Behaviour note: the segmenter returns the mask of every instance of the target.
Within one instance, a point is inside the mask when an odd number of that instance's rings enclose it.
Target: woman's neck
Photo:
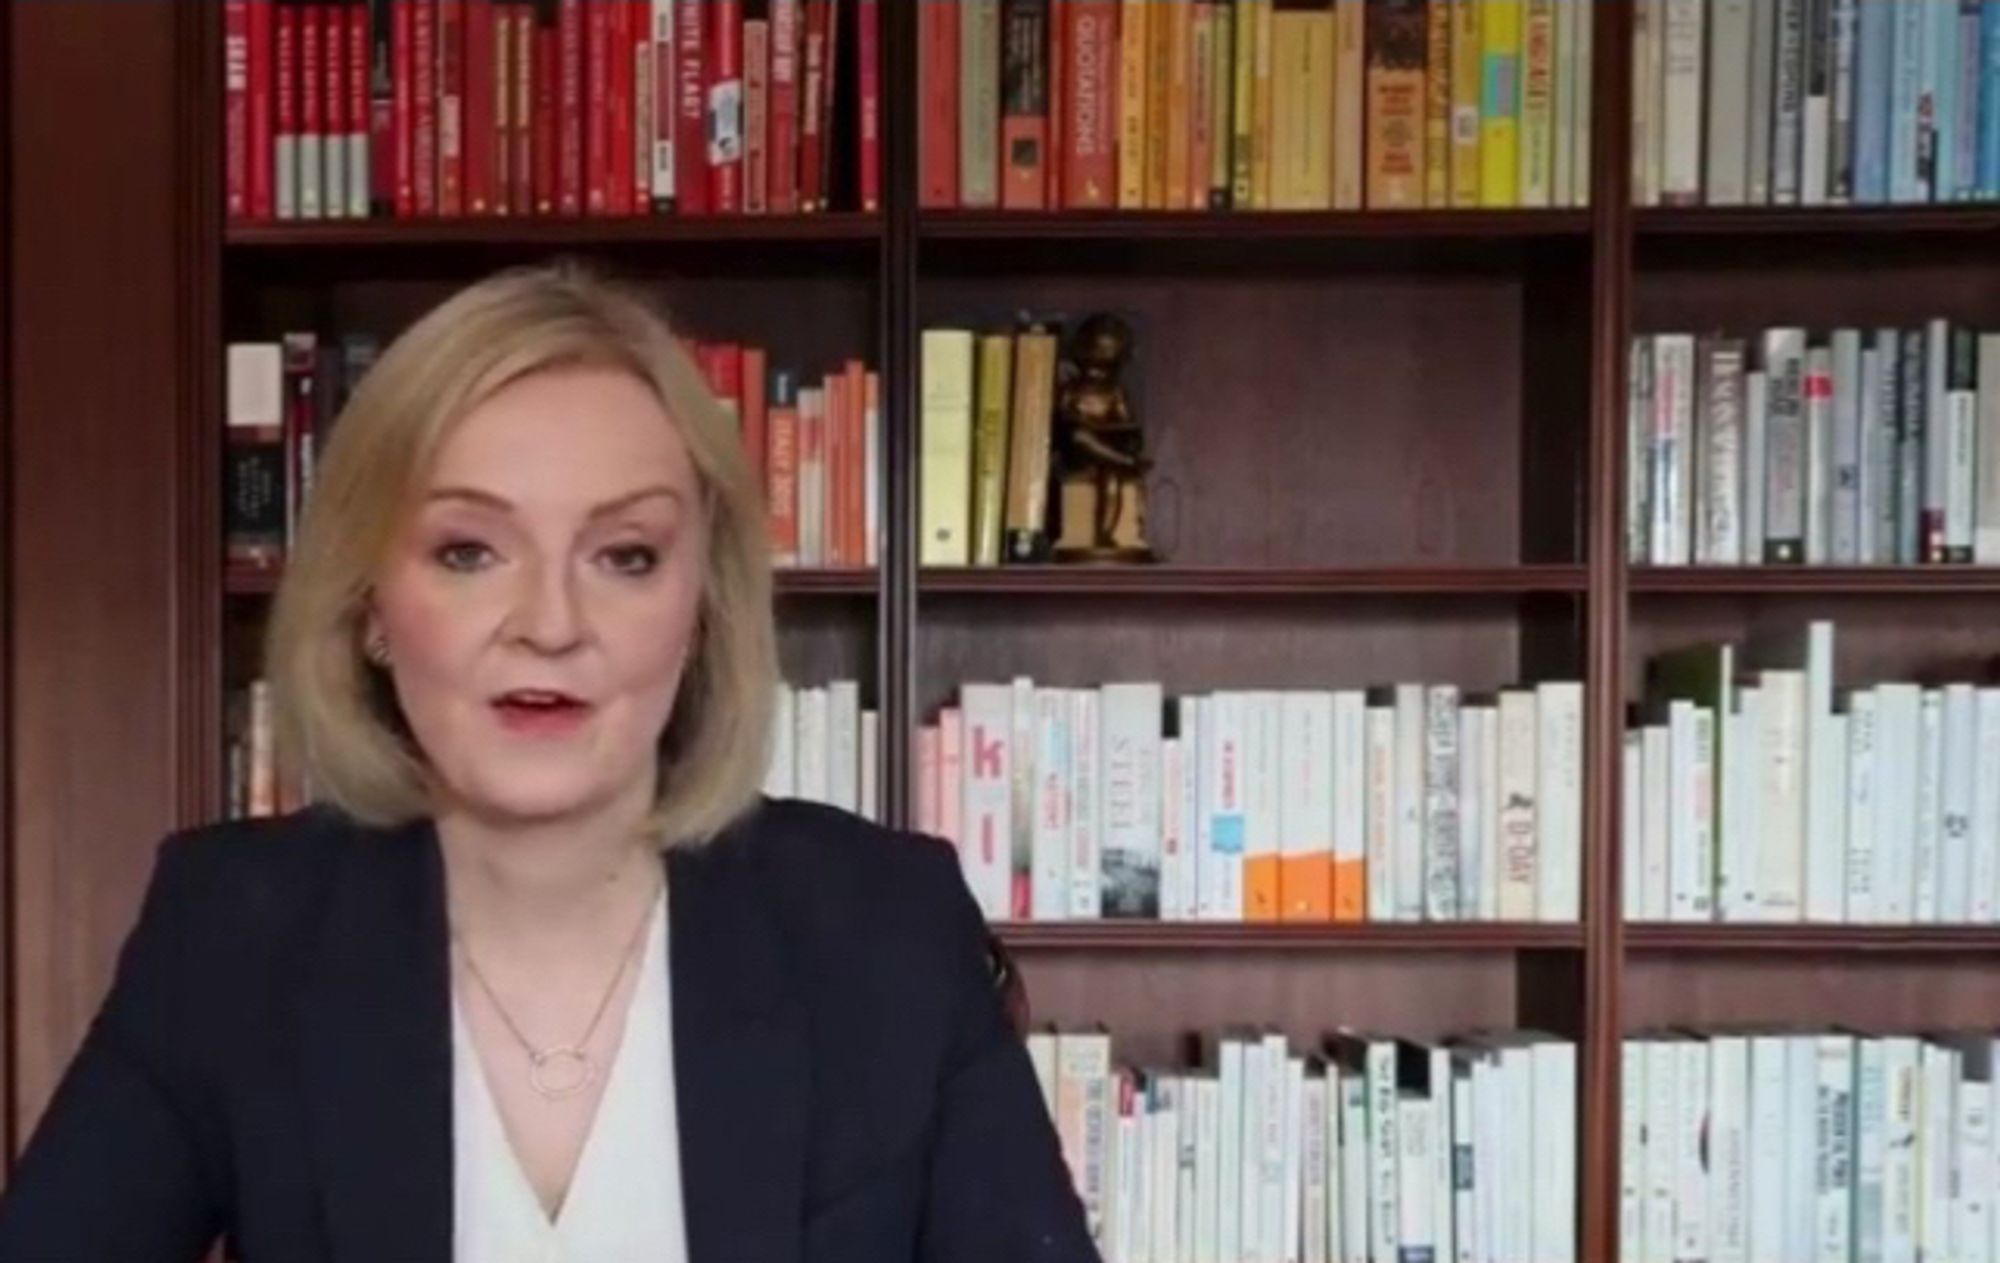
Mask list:
[[[633,914],[656,895],[662,873],[658,848],[645,836],[639,812],[608,812],[597,818],[528,823],[494,823],[467,812],[446,810],[438,815],[437,830],[446,870],[452,920],[461,932],[481,938],[501,937],[517,942],[600,937],[608,928],[630,925]]]

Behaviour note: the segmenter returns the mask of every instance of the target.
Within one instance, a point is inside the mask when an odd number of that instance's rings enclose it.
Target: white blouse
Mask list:
[[[606,1087],[565,1197],[553,1222],[543,1209],[512,1148],[453,992],[455,1201],[455,1260],[459,1263],[685,1263],[686,1253],[673,1064],[665,895],[654,910],[635,993]]]

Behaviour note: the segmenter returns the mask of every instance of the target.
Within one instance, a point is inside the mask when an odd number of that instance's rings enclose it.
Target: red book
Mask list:
[[[769,97],[767,107],[767,203],[772,214],[793,214],[799,211],[800,0],[772,0],[770,27]]]
[[[415,184],[415,124],[416,114],[414,60],[414,37],[417,0],[393,0],[393,35],[392,42],[394,141],[393,149],[395,204],[397,216],[408,217],[417,214]]]
[[[952,209],[958,206],[959,57],[960,11],[958,3],[923,3],[919,5],[920,177],[919,206],[928,209]]]
[[[820,503],[818,564],[831,567],[845,564],[844,530],[846,482],[843,473],[847,460],[847,437],[843,378],[838,372],[821,376],[817,396],[819,406],[816,415],[818,435]]]
[[[744,93],[743,116],[743,207],[748,214],[763,214],[769,210],[769,22],[764,19],[746,19],[743,26]]]
[[[348,195],[350,215],[359,218],[372,214],[375,192],[370,187],[374,169],[369,152],[370,137],[374,127],[372,107],[370,73],[373,50],[369,0],[346,0],[348,40],[347,119],[349,151]]]
[[[625,56],[633,68],[632,110],[633,130],[625,162],[631,173],[633,190],[631,212],[637,214],[649,213],[653,209],[652,148],[657,128],[654,113],[657,101],[657,91],[655,86],[656,62],[653,52],[651,0],[630,0],[629,37]]]
[[[587,5],[587,66],[582,97],[588,114],[586,156],[586,204],[591,214],[604,214],[610,210],[608,176],[610,160],[611,134],[609,94],[610,84],[612,24],[610,6],[600,3]]]
[[[858,183],[860,208],[865,211],[878,211],[881,203],[880,144],[880,24],[878,0],[857,0],[857,41]]]
[[[437,0],[438,112],[437,126],[438,176],[438,211],[442,216],[457,217],[464,214],[463,169],[467,142],[464,61],[467,21],[466,0]]]
[[[231,219],[241,219],[249,213],[251,201],[250,184],[251,34],[250,0],[226,0],[224,8],[225,172],[226,211]]]
[[[819,131],[821,142],[814,179],[814,209],[823,211],[829,208],[831,199],[832,160],[835,149],[834,134],[836,103],[840,100],[839,88],[842,51],[840,15],[842,0],[825,0],[823,71],[819,110]]]
[[[822,206],[823,132],[828,91],[830,0],[806,0],[803,45],[800,118],[799,201],[801,211],[817,210]]]
[[[1003,208],[1011,210],[1043,210],[1049,137],[1047,82],[1048,34],[1046,5],[1027,0],[1013,0],[1004,7],[1000,154],[1002,171],[1001,199]]]
[[[676,125],[678,106],[675,40],[676,14],[672,5],[663,1],[650,6],[649,25],[651,34],[650,61],[652,70],[650,184],[653,211],[671,214],[677,202]]]
[[[1062,206],[1062,163],[1060,147],[1063,139],[1064,101],[1068,75],[1066,62],[1069,43],[1067,29],[1070,0],[1047,0],[1045,63],[1048,69],[1047,100],[1047,143],[1049,147],[1044,160],[1045,185],[1042,205],[1055,210]]]
[[[717,213],[736,213],[742,210],[742,108],[743,80],[741,38],[742,11],[741,0],[708,0],[708,49],[705,61],[707,81],[707,163],[711,210]]]
[[[557,212],[568,217],[582,214],[586,206],[588,116],[592,114],[587,104],[587,24],[582,0],[558,0],[558,36],[559,84],[557,91]]]
[[[707,214],[710,209],[705,133],[707,93],[704,0],[676,0],[676,87],[678,103],[675,120],[676,209],[683,214]]]
[[[634,63],[631,56],[630,5],[620,0],[601,0],[607,11],[609,34],[606,104],[608,111],[609,133],[607,151],[606,202],[611,214],[628,215],[634,212],[631,157],[634,125]]]
[[[530,126],[533,163],[531,198],[534,213],[547,217],[555,213],[558,195],[559,146],[557,136],[560,111],[561,45],[557,0],[533,0],[533,97]]]
[[[345,179],[347,174],[346,145],[348,126],[346,111],[348,98],[345,0],[329,0],[318,7],[322,26],[321,41],[322,79],[324,96],[322,122],[322,214],[329,218],[345,217],[347,205]]]
[[[421,216],[436,215],[439,206],[438,189],[439,158],[438,103],[439,98],[437,37],[438,29],[438,0],[415,0],[416,6],[413,48],[413,72],[414,118],[412,142],[416,213]]]
[[[534,100],[540,67],[536,62],[536,21],[534,17],[534,0],[508,0],[514,38],[514,81],[510,86],[513,96],[506,120],[509,132],[501,140],[508,156],[508,209],[520,216],[534,215]]]
[[[1120,49],[1118,0],[1063,0],[1063,97],[1058,115],[1063,121],[1055,143],[1055,164],[1062,167],[1063,206],[1076,209],[1110,208],[1115,205],[1117,184],[1116,135],[1118,108],[1117,78]]]
[[[298,58],[298,70],[295,82],[299,101],[296,149],[298,216],[313,220],[325,214],[322,198],[322,152],[325,135],[323,107],[325,92],[325,69],[322,56],[323,4],[308,1],[297,9],[295,46]]]
[[[498,20],[496,0],[466,0],[464,46],[465,102],[463,116],[465,132],[463,167],[465,212],[478,217],[494,213],[496,107],[494,85],[499,53],[495,28]]]
[[[249,213],[255,219],[270,219],[275,213],[276,159],[274,81],[274,0],[249,0],[247,47],[248,60],[247,143],[248,147]]]
[[[278,0],[273,58],[275,91],[274,214],[282,220],[298,216],[299,69],[298,53],[300,4],[295,0]]]
[[[744,452],[756,484],[761,490],[765,485],[768,420],[766,398],[767,350],[760,346],[746,346],[742,348],[741,377],[742,414],[740,426]]]

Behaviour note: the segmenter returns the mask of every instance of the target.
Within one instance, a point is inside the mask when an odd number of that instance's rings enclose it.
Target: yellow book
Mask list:
[[[1366,49],[1364,0],[1335,0],[1336,65],[1334,74],[1333,165],[1333,207],[1342,210],[1358,210],[1364,206],[1366,159]]]
[[[1431,208],[1442,208],[1450,203],[1452,84],[1451,30],[1452,8],[1439,0],[1430,0],[1427,11],[1427,49],[1425,75],[1425,167],[1424,204]]]
[[[1167,193],[1172,125],[1171,87],[1176,20],[1173,12],[1178,0],[1150,0],[1147,22],[1146,77],[1145,89],[1147,105],[1145,207],[1151,210],[1164,209],[1168,204]]]
[[[1009,426],[1013,340],[1010,334],[1000,333],[979,336],[973,462],[971,565],[999,566],[1003,553],[1003,519]]]
[[[1278,11],[1273,17],[1273,149],[1272,208],[1283,210],[1327,209],[1331,206],[1334,27],[1332,11]]]
[[[1234,67],[1235,63],[1234,18],[1235,6],[1227,0],[1219,0],[1212,8],[1210,53],[1212,58],[1210,99],[1212,114],[1210,122],[1210,167],[1207,177],[1206,205],[1218,209],[1227,204],[1233,178]]]
[[[920,565],[968,565],[974,398],[974,335],[969,329],[926,329],[921,334],[920,477]]]
[[[1147,121],[1146,76],[1148,41],[1147,21],[1151,0],[1122,0],[1120,11],[1118,87],[1119,116],[1118,127],[1118,208],[1141,209],[1146,206],[1146,151]]]
[[[1519,204],[1524,207],[1545,208],[1552,204],[1554,177],[1555,101],[1555,0],[1526,0],[1521,55],[1521,98],[1519,136]]]
[[[1187,210],[1191,204],[1189,196],[1194,94],[1193,89],[1194,23],[1195,5],[1193,0],[1166,0],[1170,17],[1167,68],[1166,152],[1163,206],[1171,210]]]
[[[1482,47],[1479,0],[1449,0],[1451,15],[1451,113],[1450,204],[1455,208],[1475,208],[1481,204],[1481,103]]]
[[[1272,74],[1273,58],[1272,35],[1273,0],[1247,0],[1253,7],[1254,28],[1252,115],[1252,171],[1253,205],[1263,209],[1271,206],[1271,160],[1273,91]]]
[[[1255,66],[1255,0],[1235,0],[1232,6],[1231,123],[1231,201],[1235,209],[1253,208],[1255,192],[1253,175]]]
[[[1481,139],[1481,205],[1490,208],[1513,208],[1519,204],[1519,156],[1520,76],[1523,0],[1479,0],[1482,49]]]

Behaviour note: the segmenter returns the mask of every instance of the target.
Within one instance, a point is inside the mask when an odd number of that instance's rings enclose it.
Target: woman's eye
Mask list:
[[[605,562],[614,572],[625,575],[638,576],[649,574],[659,565],[659,551],[650,545],[628,544],[607,548],[602,555]]]
[[[487,545],[474,541],[453,541],[440,546],[434,553],[435,559],[446,569],[458,572],[474,572],[491,562],[494,553]]]

